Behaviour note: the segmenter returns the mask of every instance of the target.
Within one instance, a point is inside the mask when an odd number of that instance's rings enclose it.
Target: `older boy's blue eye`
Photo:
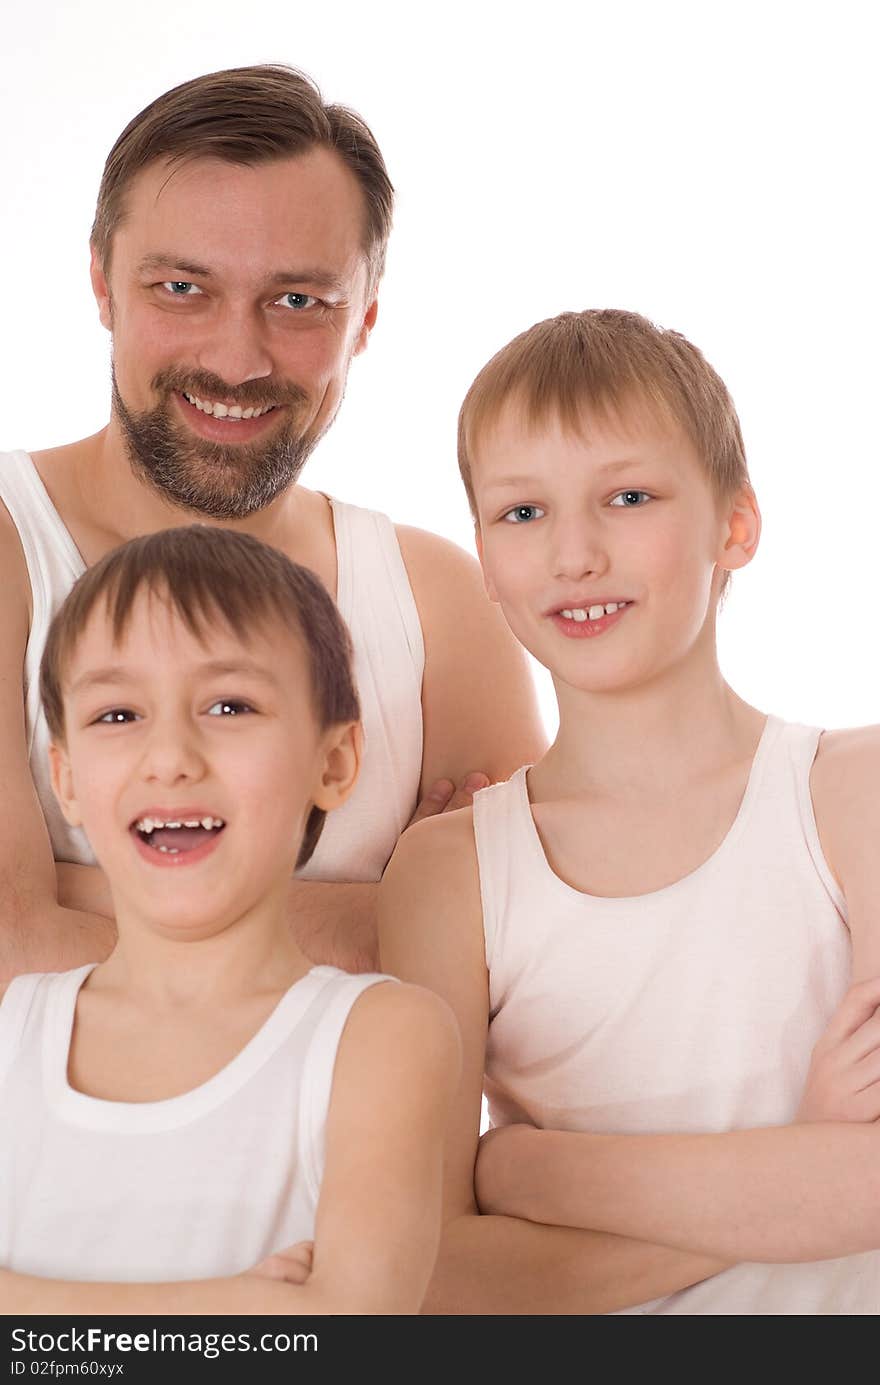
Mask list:
[[[645,503],[651,500],[652,497],[646,492],[641,490],[627,490],[619,494],[612,499],[610,503],[614,506],[632,508],[640,507]]]
[[[517,524],[526,523],[543,516],[544,511],[535,505],[529,504],[520,505],[507,512],[502,518],[507,522]]]
[[[217,716],[234,716],[244,713],[252,712],[252,708],[246,702],[227,699],[221,699],[211,705],[208,711],[208,715]]]

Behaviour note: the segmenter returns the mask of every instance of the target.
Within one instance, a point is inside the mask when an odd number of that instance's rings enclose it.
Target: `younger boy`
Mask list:
[[[716,610],[730,573],[751,561],[761,530],[736,414],[723,383],[691,343],[628,312],[584,312],[538,324],[501,351],[478,376],[461,409],[458,456],[473,510],[486,585],[517,637],[553,674],[561,714],[557,741],[536,765],[477,795],[473,810],[419,826],[402,839],[382,886],[382,960],[390,971],[433,987],[454,1006],[464,1037],[464,1072],[455,1109],[447,1185],[447,1226],[428,1305],[433,1311],[522,1312],[634,1311],[679,1314],[875,1314],[880,1304],[880,1130],[875,1124],[807,1123],[832,1114],[864,1122],[880,1117],[880,985],[864,981],[880,972],[877,770],[880,747],[876,731],[829,733],[783,723],[742,702],[720,675],[715,644]],[[493,1124],[477,1169],[478,1218],[472,1182],[483,1071]],[[800,1101],[813,1050],[845,994],[850,976],[865,983],[848,998],[817,1048],[807,1096]]]
[[[326,814],[347,799],[357,775],[361,741],[347,630],[319,580],[248,535],[199,526],[156,533],[116,549],[81,577],[52,623],[42,665],[42,696],[52,734],[52,783],[68,823],[83,826],[111,884],[120,938],[108,961],[71,972],[15,978],[0,1005],[0,1302],[15,1313],[393,1313],[417,1311],[434,1259],[439,1231],[441,1138],[458,1064],[455,1024],[441,1000],[377,974],[357,976],[307,963],[285,914],[290,875],[314,850]]]

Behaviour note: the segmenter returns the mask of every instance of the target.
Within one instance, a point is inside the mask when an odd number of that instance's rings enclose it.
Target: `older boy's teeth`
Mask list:
[[[605,614],[612,614],[616,612],[618,608],[618,603],[606,603],[605,608]]]
[[[575,622],[582,623],[588,619],[586,611],[582,609],[573,609],[571,612],[571,617]]]
[[[588,617],[592,622],[603,617],[605,613],[603,605],[594,605],[589,608]]]

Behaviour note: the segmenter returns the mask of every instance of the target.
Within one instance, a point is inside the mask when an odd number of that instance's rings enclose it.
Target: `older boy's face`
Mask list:
[[[472,476],[479,513],[479,541],[487,586],[520,641],[564,683],[589,691],[621,691],[645,682],[712,639],[717,586],[712,580],[729,536],[727,514],[717,501],[694,448],[678,428],[661,426],[645,412],[635,410],[620,423],[589,418],[578,435],[567,433],[557,421],[537,430],[526,427],[518,411],[509,406],[479,444]]]
[[[108,276],[95,262],[92,279],[103,321],[113,332],[114,416],[125,437],[134,468],[174,504],[220,519],[240,518],[266,505],[296,477],[312,446],[330,424],[340,403],[350,359],[365,345],[375,315],[363,242],[365,199],[353,174],[331,151],[318,147],[301,155],[247,168],[205,158],[171,168],[162,161],[146,168],[125,192],[124,216],[113,237]]]
[[[64,694],[66,740],[61,777],[68,796],[67,813],[82,823],[110,882],[118,912],[139,916],[170,936],[202,937],[238,920],[262,900],[277,902],[287,891],[306,817],[322,775],[324,741],[313,712],[306,656],[298,641],[273,621],[244,644],[221,624],[207,630],[207,647],[194,637],[162,599],[140,595],[123,640],[116,645],[103,607],[94,611],[66,670]]]

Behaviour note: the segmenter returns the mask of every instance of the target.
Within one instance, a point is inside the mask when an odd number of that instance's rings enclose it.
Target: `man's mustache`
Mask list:
[[[241,382],[234,387],[212,373],[199,370],[182,370],[178,368],[168,368],[159,372],[152,380],[152,387],[157,393],[166,394],[177,392],[197,397],[203,400],[221,401],[244,408],[273,405],[297,407],[307,402],[308,397],[303,389],[291,381],[280,381],[270,377]]]

